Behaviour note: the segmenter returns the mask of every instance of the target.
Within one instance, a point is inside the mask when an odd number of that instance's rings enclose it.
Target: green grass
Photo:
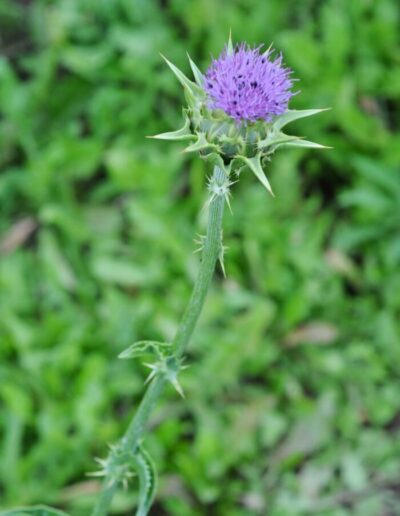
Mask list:
[[[0,401],[0,508],[49,503],[77,516],[88,514],[97,485],[86,473],[97,468],[92,457],[105,456],[107,445],[120,437],[143,391],[146,370],[138,362],[117,360],[117,355],[137,339],[170,340],[187,301],[199,262],[192,238],[205,227],[205,165],[180,154],[181,145],[144,139],[147,135],[176,128],[181,122],[182,90],[159,56],[160,51],[189,74],[186,51],[204,68],[221,49],[231,26],[234,39],[256,43],[273,41],[300,80],[293,108],[333,107],[331,111],[294,124],[291,131],[334,148],[328,151],[289,150],[275,155],[269,172],[276,199],[272,199],[250,174],[242,174],[233,191],[233,215],[225,214],[226,280],[219,271],[192,344],[182,382],[187,397],[182,401],[171,388],[153,418],[147,444],[161,475],[154,515],[214,516],[369,515],[400,513],[400,375],[400,168],[400,76],[399,13],[396,0],[362,1],[201,0],[157,2],[153,0],[69,0],[18,2],[3,0],[0,6]],[[121,491],[115,500],[115,514],[132,514],[137,490],[134,481],[127,492]]]

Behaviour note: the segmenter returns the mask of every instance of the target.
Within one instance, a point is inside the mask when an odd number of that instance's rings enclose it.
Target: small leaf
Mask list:
[[[184,153],[193,152],[204,150],[208,148],[212,148],[216,150],[219,150],[217,145],[214,144],[209,142],[206,138],[205,133],[200,132],[202,133],[197,133],[197,141],[193,143],[187,147],[183,150]]]
[[[139,489],[139,498],[136,516],[147,516],[156,492],[157,480],[157,475],[155,466],[149,454],[145,451],[143,447],[139,447],[135,454],[135,464],[139,479],[140,488]]]
[[[190,57],[190,56],[187,52],[187,54],[189,61],[193,74],[194,77],[198,86],[203,87],[204,81],[204,76],[197,66],[192,60]]]
[[[195,135],[192,134],[190,130],[190,120],[186,115],[185,122],[183,127],[175,131],[168,132],[162,133],[152,136],[148,136],[148,138],[168,140],[176,140],[174,141],[183,140],[194,139]]]
[[[325,108],[321,109],[296,110],[288,110],[283,114],[278,116],[273,124],[274,128],[277,130],[279,130],[289,123],[299,119],[311,116],[328,110],[331,108]]]
[[[154,354],[160,357],[164,355],[167,350],[171,347],[171,343],[144,340],[136,342],[130,346],[118,355],[118,358],[123,359],[130,359],[149,354]]]
[[[243,156],[237,155],[236,158],[241,160],[245,162],[245,163],[256,176],[267,190],[274,196],[271,186],[262,168],[261,163],[261,153],[259,153],[252,158],[248,158]]]

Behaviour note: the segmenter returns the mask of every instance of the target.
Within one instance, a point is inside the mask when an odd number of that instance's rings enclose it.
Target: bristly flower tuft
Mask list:
[[[288,108],[289,101],[295,94],[292,90],[294,80],[291,76],[291,70],[283,65],[282,55],[274,56],[271,46],[262,53],[262,46],[252,48],[244,42],[234,46],[230,38],[220,56],[213,61],[204,75],[189,57],[189,61],[194,77],[194,82],[187,77],[173,64],[164,58],[167,64],[184,88],[187,105],[183,110],[185,122],[182,128],[175,131],[159,134],[153,137],[166,140],[185,140],[188,144],[184,152],[196,152],[204,159],[224,170],[228,179],[233,172],[238,176],[242,169],[247,169],[252,172],[268,191],[273,195],[271,184],[265,173],[265,169],[275,151],[282,148],[309,148],[324,149],[323,145],[308,141],[298,136],[288,135],[281,130],[288,124],[299,119],[315,115],[326,109],[293,110]],[[230,182],[225,192],[219,185],[211,190],[211,196],[224,194],[229,205],[229,190]]]
[[[262,47],[252,48],[245,43],[241,43],[230,52],[227,46],[219,57],[213,61],[205,76],[204,87],[210,99],[209,104],[210,109],[220,109],[238,122],[254,122],[258,120],[271,121],[274,116],[280,115],[287,110],[289,100],[293,95],[292,91],[293,81],[290,76],[291,70],[282,66],[282,54],[274,59],[272,55],[273,51],[270,47],[266,52],[261,52]]]

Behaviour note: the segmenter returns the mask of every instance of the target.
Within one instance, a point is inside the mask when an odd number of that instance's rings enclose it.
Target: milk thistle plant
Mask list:
[[[167,64],[183,87],[187,105],[183,110],[184,126],[176,131],[159,134],[152,137],[163,140],[180,140],[188,142],[184,152],[195,153],[210,164],[213,170],[207,183],[209,197],[207,204],[209,215],[206,235],[200,239],[202,255],[199,271],[191,296],[174,339],[170,343],[150,341],[138,341],[119,355],[120,359],[131,359],[141,356],[148,357],[144,365],[150,369],[146,382],[147,388],[139,406],[125,434],[117,444],[112,446],[107,459],[98,459],[101,469],[93,474],[105,479],[92,516],[106,515],[118,485],[127,485],[132,475],[138,475],[139,489],[137,516],[147,516],[156,491],[156,475],[154,465],[143,445],[146,424],[166,385],[170,383],[180,395],[184,395],[179,380],[179,373],[186,367],[183,362],[184,354],[201,312],[217,261],[223,266],[222,220],[225,202],[229,204],[231,188],[242,172],[252,172],[272,196],[272,188],[265,172],[265,168],[275,151],[282,147],[301,147],[320,148],[324,146],[284,133],[283,128],[292,121],[320,113],[324,109],[294,110],[288,109],[288,103],[294,94],[292,72],[283,65],[282,55],[275,56],[271,47],[264,51],[262,46],[252,48],[244,42],[235,46],[230,39],[218,58],[213,61],[204,75],[189,57],[194,80],[190,79],[164,57]]]

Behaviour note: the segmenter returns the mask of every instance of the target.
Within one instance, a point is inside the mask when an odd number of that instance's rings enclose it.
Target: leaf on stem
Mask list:
[[[118,358],[123,359],[130,359],[145,355],[155,355],[161,357],[165,355],[167,351],[171,350],[171,343],[146,340],[136,342],[123,351],[118,355]]]
[[[136,516],[147,516],[155,495],[157,483],[157,472],[154,463],[146,450],[141,445],[137,450],[134,456],[135,467],[139,478],[139,498]]]

